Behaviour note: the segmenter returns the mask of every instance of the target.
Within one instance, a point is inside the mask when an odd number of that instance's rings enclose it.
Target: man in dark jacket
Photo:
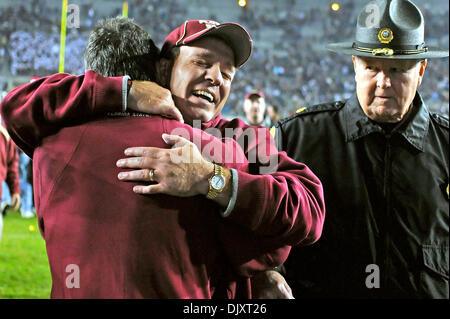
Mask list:
[[[449,129],[448,119],[430,112],[417,91],[423,77],[428,58],[448,57],[448,52],[424,45],[424,20],[418,8],[411,1],[381,0],[369,3],[359,16],[355,41],[351,43],[340,43],[329,45],[329,50],[353,55],[357,94],[346,101],[315,105],[276,124],[275,135],[279,148],[296,160],[306,163],[319,177],[323,183],[327,214],[321,239],[314,246],[294,248],[285,264],[286,278],[296,297],[337,298],[449,298],[449,252],[449,211],[448,207]],[[370,19],[369,5],[379,9],[379,23]]]

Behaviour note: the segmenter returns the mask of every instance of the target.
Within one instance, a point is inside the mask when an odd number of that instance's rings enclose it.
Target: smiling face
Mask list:
[[[217,116],[223,108],[230,93],[231,83],[234,77],[236,70],[234,64],[234,55],[232,49],[225,44],[222,40],[211,37],[206,37],[195,41],[188,45],[181,46],[179,54],[173,64],[170,82],[170,89],[172,93],[175,104],[180,110],[186,123],[192,123],[193,120],[200,120],[203,122],[208,122]]]
[[[421,83],[426,65],[426,61],[420,62],[416,60],[393,60],[362,57],[355,57],[354,55],[353,60],[358,100],[365,114],[371,119],[378,122],[387,123],[395,123],[401,121],[408,112],[417,90]]]

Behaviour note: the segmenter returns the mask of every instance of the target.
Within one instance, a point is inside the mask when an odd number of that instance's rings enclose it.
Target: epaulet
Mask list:
[[[431,113],[431,117],[437,124],[446,128],[449,129],[449,118],[446,117],[441,114],[437,113]]]
[[[336,111],[341,109],[345,104],[345,102],[340,101],[336,102],[335,102],[319,104],[309,107],[301,107],[297,109],[296,113],[288,117],[283,119],[278,122],[278,126],[283,124],[295,118],[311,114],[329,111]]]

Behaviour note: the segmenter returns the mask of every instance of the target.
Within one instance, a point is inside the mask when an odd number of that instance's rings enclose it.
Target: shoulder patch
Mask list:
[[[271,137],[275,137],[275,126],[272,126],[270,129],[270,134],[273,136]]]
[[[435,113],[431,113],[431,117],[435,122],[441,126],[442,126],[448,129],[449,127],[449,119],[443,115],[441,114]]]
[[[290,116],[279,121],[276,126],[278,127],[283,124],[295,118],[308,115],[309,114],[313,114],[323,112],[332,111],[336,111],[342,108],[345,104],[345,102],[339,101],[335,102],[319,104],[309,107],[301,107],[297,109],[296,113]]]

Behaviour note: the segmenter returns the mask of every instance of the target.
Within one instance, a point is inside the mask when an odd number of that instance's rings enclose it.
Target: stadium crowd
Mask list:
[[[242,102],[246,93],[254,89],[265,91],[268,102],[278,106],[283,117],[293,113],[300,106],[310,105],[326,101],[347,99],[354,90],[354,85],[351,61],[347,57],[327,52],[324,48],[326,43],[350,39],[354,29],[353,22],[359,9],[352,0],[340,1],[342,9],[336,12],[327,7],[310,7],[299,10],[288,10],[296,6],[295,1],[291,0],[282,6],[277,2],[270,2],[273,8],[269,10],[254,5],[242,11],[237,21],[249,29],[254,39],[259,40],[270,29],[281,30],[281,34],[268,45],[258,46],[259,41],[255,41],[255,47],[252,58],[237,76],[232,93],[224,110],[225,116],[235,117],[242,114]],[[60,8],[54,2],[33,0],[25,3],[0,7],[0,28],[2,32],[0,38],[0,90],[5,91],[9,90],[5,77],[11,75],[42,76],[58,72],[60,38],[59,34],[60,16]],[[161,1],[153,0],[135,0],[129,1],[129,16],[149,31],[157,44],[161,44],[168,32],[185,20],[188,13],[185,5],[176,0]],[[92,4],[80,4],[80,27],[67,29],[65,71],[74,74],[84,73],[83,53],[88,33],[100,18],[120,15],[122,9],[119,2],[117,7],[105,6],[100,10]],[[448,59],[437,59],[428,64],[428,76],[421,88],[421,93],[431,109],[448,115],[449,96]],[[427,22],[426,35],[435,45],[448,48],[449,36],[448,7],[444,10],[433,10],[425,3],[421,9]],[[220,18],[211,14],[208,18],[221,20]]]

